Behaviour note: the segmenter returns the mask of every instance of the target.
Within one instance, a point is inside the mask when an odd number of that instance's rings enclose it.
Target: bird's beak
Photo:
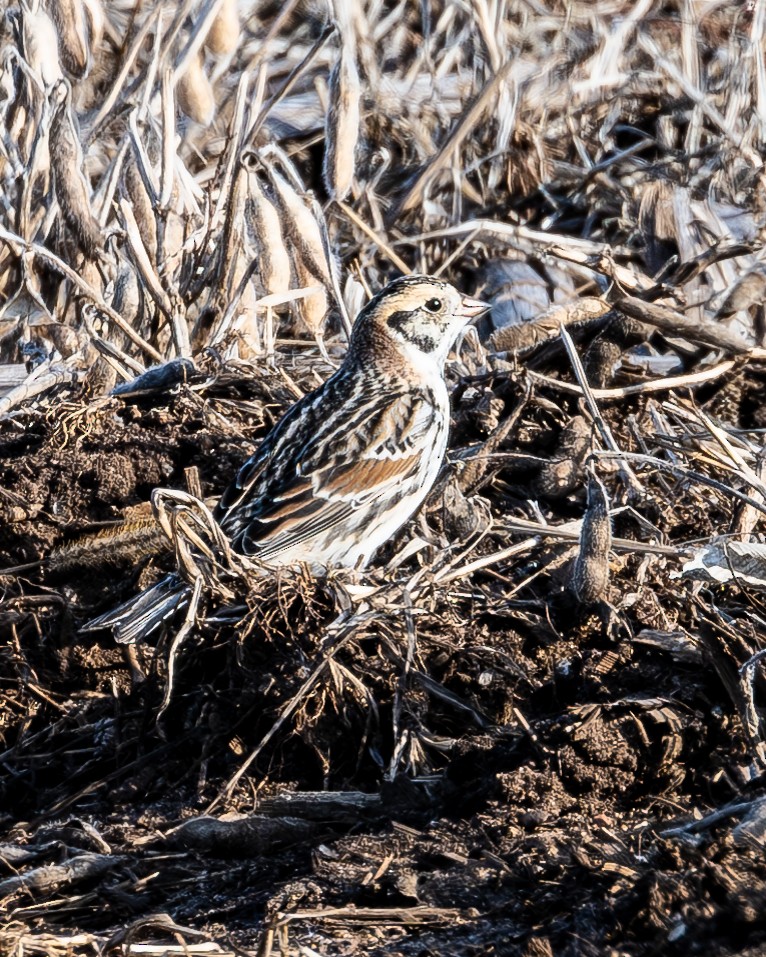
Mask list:
[[[484,302],[479,300],[463,297],[461,307],[460,314],[468,320],[473,320],[486,312],[491,308],[490,304]]]

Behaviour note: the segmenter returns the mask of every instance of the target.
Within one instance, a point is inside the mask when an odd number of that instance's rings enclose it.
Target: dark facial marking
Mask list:
[[[412,311],[408,310],[400,310],[392,313],[387,319],[387,323],[390,328],[404,334],[407,326],[411,321],[412,317]]]
[[[436,351],[439,344],[438,338],[426,334],[414,335],[407,335],[405,332],[405,337],[424,353],[430,353]]]
[[[415,333],[412,328],[412,322],[416,313],[412,311],[401,310],[391,314],[387,321],[388,326],[392,329],[397,331],[409,342],[413,344],[426,354],[435,351],[439,343],[438,338],[423,332]]]

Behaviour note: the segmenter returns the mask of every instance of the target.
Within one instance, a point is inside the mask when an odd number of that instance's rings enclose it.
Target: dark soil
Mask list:
[[[153,396],[88,404],[76,395],[2,433],[3,511],[0,554],[6,567],[47,559],[43,565],[3,579],[1,859],[7,935],[35,929],[60,939],[81,932],[102,943],[132,927],[133,941],[215,940],[223,947],[326,954],[756,954],[766,945],[761,892],[766,872],[761,833],[762,768],[742,727],[736,670],[760,644],[749,623],[759,599],[734,590],[714,594],[669,578],[677,562],[643,554],[612,553],[611,584],[602,602],[584,607],[567,588],[576,544],[532,543],[522,554],[430,591],[414,608],[388,606],[355,632],[307,693],[300,691],[326,648],[326,627],[338,614],[338,582],[297,578],[261,585],[242,626],[205,625],[183,646],[168,708],[157,714],[167,682],[168,637],[135,649],[140,680],[109,633],[78,634],[77,627],[172,566],[172,557],[138,539],[126,546],[114,522],[158,485],[183,486],[185,468],[198,466],[204,493],[216,496],[289,396],[277,383],[238,369]],[[504,516],[523,516],[533,496],[551,524],[582,516],[585,483],[564,498],[540,494],[536,475],[578,408],[574,398],[541,389],[528,398],[507,445],[515,451],[479,494],[498,522],[471,557],[512,541],[500,528]],[[730,504],[662,475],[646,473],[642,517],[662,528],[666,544],[708,536],[731,520]],[[752,414],[758,379],[745,370],[697,395],[703,409]],[[476,406],[487,394],[458,382],[453,446],[466,447],[484,438]],[[626,452],[647,422],[647,399],[605,405],[605,414]],[[501,423],[524,395],[524,374],[506,373],[484,386],[502,400]],[[454,533],[441,491],[426,511],[430,537]],[[229,823],[211,834],[176,827],[211,809]],[[372,583],[411,578],[430,548],[395,571],[372,571]],[[632,511],[613,520],[617,537],[647,540]],[[109,521],[114,548],[89,554],[87,542]],[[605,480],[614,504],[626,494],[614,471]],[[232,788],[225,786],[256,747],[259,754]],[[391,549],[425,529],[412,525]],[[69,864],[65,875],[44,868]]]

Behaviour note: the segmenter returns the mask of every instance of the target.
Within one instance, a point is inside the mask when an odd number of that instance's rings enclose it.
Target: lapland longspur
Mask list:
[[[443,280],[422,276],[410,276],[393,281],[367,304],[356,319],[344,364],[324,384],[295,403],[273,428],[221,498],[214,515],[235,550],[271,567],[304,563],[317,569],[331,566],[364,567],[373,555],[420,507],[437,477],[447,446],[450,407],[443,369],[446,357],[462,327],[489,308],[483,303],[465,297]],[[117,641],[131,642],[148,634],[189,598],[189,585],[173,574],[149,590],[85,626],[89,630],[112,625]]]

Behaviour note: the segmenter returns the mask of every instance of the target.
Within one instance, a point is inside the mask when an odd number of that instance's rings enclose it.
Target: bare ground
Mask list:
[[[185,646],[168,708],[157,718],[166,677],[161,647],[137,649],[146,680],[132,682],[124,653],[105,635],[76,635],[77,623],[130,593],[151,574],[135,550],[96,571],[81,564],[5,580],[4,620],[14,636],[3,652],[3,819],[8,923],[4,939],[43,947],[42,931],[62,941],[76,932],[102,944],[131,928],[131,940],[211,939],[226,947],[267,947],[266,926],[294,953],[301,943],[322,953],[737,953],[762,946],[766,933],[758,902],[765,869],[760,840],[760,770],[741,731],[736,670],[759,640],[738,622],[728,632],[710,610],[717,597],[667,579],[675,563],[641,555],[613,556],[608,599],[584,609],[566,587],[574,548],[540,544],[433,591],[411,610],[411,639],[404,610],[389,597],[380,616],[362,624],[308,693],[300,691],[327,646],[326,626],[336,615],[331,584],[284,581],[274,594],[256,596],[245,628],[207,628]],[[199,465],[205,492],[219,492],[229,456],[237,461],[244,441],[199,416],[199,392],[183,385],[173,397],[113,401],[91,419],[84,415],[62,447],[61,416],[33,417],[23,442],[6,429],[4,467],[18,476],[25,506],[35,518],[3,521],[2,561],[9,566],[47,555],[126,505],[141,501],[156,476],[181,483],[184,467]],[[723,503],[706,503],[681,485],[657,486],[653,490],[674,504],[669,514],[657,503],[643,515],[663,526],[667,544],[725,521]],[[552,519],[582,515],[583,491],[551,502],[513,460],[483,493],[497,515],[513,515],[533,493]],[[509,445],[542,458],[577,405],[558,396],[556,418],[534,397],[528,400]],[[748,368],[699,396],[701,409],[747,408],[759,375]],[[622,423],[647,416],[641,399],[605,410],[625,451],[632,447]],[[525,373],[497,376],[492,389],[513,407]],[[615,517],[614,536],[640,539],[633,515]],[[746,617],[747,595],[727,596],[725,614]],[[258,757],[232,789],[224,785],[257,746]],[[196,819],[215,802],[214,817],[230,822],[208,831]],[[456,438],[469,443],[468,417],[458,402]],[[272,738],[263,741],[297,695],[300,703]],[[491,552],[508,537],[491,531],[480,551]],[[241,397],[235,378],[212,393]],[[427,513],[435,529],[442,523],[438,496]],[[109,483],[91,481],[98,471],[120,477]],[[201,453],[212,442],[221,456]]]

